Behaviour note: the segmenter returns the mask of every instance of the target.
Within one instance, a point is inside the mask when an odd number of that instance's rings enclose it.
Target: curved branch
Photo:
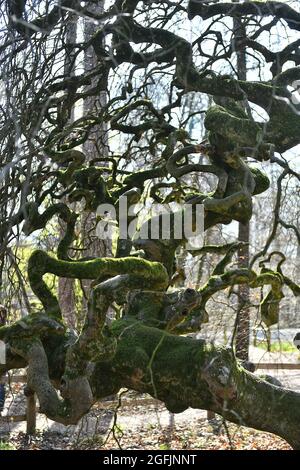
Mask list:
[[[103,279],[121,274],[126,274],[130,273],[141,277],[141,286],[146,287],[150,285],[158,290],[164,290],[168,285],[169,279],[165,268],[161,263],[153,262],[138,258],[133,257],[116,259],[110,258],[96,258],[92,260],[82,261],[73,261],[57,260],[41,250],[37,250],[31,256],[28,263],[28,276],[31,288],[42,304],[47,314],[51,316],[60,317],[60,310],[56,296],[52,293],[42,278],[47,272],[62,277],[82,279]]]
[[[195,16],[199,15],[205,20],[217,15],[223,15],[235,17],[247,16],[249,15],[262,17],[269,16],[273,16],[279,20],[281,19],[285,20],[290,28],[296,30],[300,31],[300,14],[290,6],[284,3],[276,1],[249,1],[241,3],[219,3],[211,5],[206,5],[198,0],[189,0],[188,9],[188,15],[189,19],[193,19]]]

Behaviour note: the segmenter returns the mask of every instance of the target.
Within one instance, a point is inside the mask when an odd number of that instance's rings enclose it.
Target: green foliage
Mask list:
[[[275,341],[277,342],[272,342],[270,348],[270,352],[278,352],[283,353],[281,352],[288,353],[296,353],[297,351],[296,347],[294,346],[292,342],[284,341]],[[266,351],[268,351],[268,343],[265,341],[259,341],[261,342],[257,342],[256,346]]]
[[[166,443],[161,444],[159,446],[159,450],[170,450],[170,445]]]
[[[6,441],[0,441],[0,451],[3,451],[16,450],[15,446]]]

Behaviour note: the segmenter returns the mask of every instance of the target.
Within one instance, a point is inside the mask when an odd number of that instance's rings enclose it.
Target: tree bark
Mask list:
[[[300,449],[300,394],[280,387],[274,386],[242,368],[237,362],[231,350],[223,347],[217,348],[202,340],[173,336],[155,329],[137,324],[129,328],[123,324],[115,327],[120,340],[118,344],[117,352],[112,363],[98,364],[93,378],[97,396],[101,397],[117,391],[121,387],[128,387],[143,393],[147,393],[163,401],[171,412],[177,413],[183,411],[189,407],[210,410],[237,424],[276,434],[287,440],[293,448]]]
[[[249,306],[250,296],[250,290],[248,285],[239,285],[238,288],[237,324],[236,333],[236,355],[242,360],[247,361],[249,358],[250,334],[250,310]],[[238,241],[245,243],[238,249],[238,268],[249,268],[249,250],[250,228],[249,222],[244,224],[239,221],[238,232]],[[238,80],[247,80],[247,70],[246,51],[244,47],[236,51],[237,67]],[[246,27],[245,26],[240,18],[234,18],[233,25],[234,43],[236,44],[247,37]],[[232,0],[233,3],[237,3],[236,0]]]
[[[250,291],[249,286],[246,284],[238,286],[238,305],[236,337],[236,354],[239,359],[247,361],[249,358],[250,334],[250,310],[249,306],[250,298]],[[250,223],[245,224],[239,223],[239,232],[238,241],[246,243],[240,247],[238,253],[238,264],[239,268],[249,268],[249,249]]]
[[[68,326],[72,328],[76,328],[76,316],[75,293],[74,294],[75,283],[74,279],[64,278],[60,277],[58,281],[58,297],[62,315]],[[66,25],[66,51],[64,67],[65,76],[69,77],[74,76],[75,70],[74,53],[72,45],[76,43],[77,33],[77,22],[78,18],[77,14],[70,14],[70,18]],[[64,236],[66,229],[66,224],[61,220],[60,234],[61,238]],[[70,123],[74,120],[74,105],[71,110]],[[63,198],[62,201],[68,204],[67,198]]]
[[[82,238],[84,245],[84,251],[86,256],[96,257],[109,256],[110,245],[108,240],[100,240],[96,234],[96,214],[92,212],[82,214],[81,225]],[[107,126],[103,123],[94,127],[91,131],[88,138],[84,143],[83,150],[86,156],[86,162],[99,158],[108,156],[107,130]],[[101,108],[106,105],[107,99],[105,90],[100,90],[97,96],[93,95],[84,98],[83,115],[95,114],[101,111]],[[99,66],[99,60],[92,46],[84,50],[84,68],[85,72],[89,72]],[[84,38],[87,43],[96,32],[99,26],[87,18],[84,22]],[[100,1],[95,4],[91,2],[88,6],[89,12],[100,15],[104,9],[104,2]],[[83,306],[84,313],[87,308],[87,297],[91,282],[87,280],[83,280],[81,285],[84,291]],[[98,77],[96,75],[87,89],[97,86]],[[100,164],[105,166],[105,161]]]

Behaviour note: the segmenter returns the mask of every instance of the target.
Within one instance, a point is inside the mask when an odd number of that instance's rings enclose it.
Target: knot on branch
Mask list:
[[[46,336],[55,335],[61,335],[65,334],[66,330],[65,326],[60,322],[41,313],[36,313],[27,316],[16,322],[10,326],[5,327],[3,330],[4,334],[0,338],[11,344],[17,344],[21,342],[25,339],[36,338],[36,337],[41,339]]]
[[[153,326],[168,331],[172,331],[178,327],[194,309],[200,305],[202,297],[199,292],[190,288],[170,293],[158,292],[154,291],[130,292],[125,317],[134,317],[139,321],[149,326]]]
[[[223,348],[219,350],[212,348],[211,354],[208,354],[204,365],[201,371],[201,379],[205,380],[212,394],[214,400],[221,410],[227,402],[237,398],[238,388],[235,378],[236,366],[234,355],[231,348]]]

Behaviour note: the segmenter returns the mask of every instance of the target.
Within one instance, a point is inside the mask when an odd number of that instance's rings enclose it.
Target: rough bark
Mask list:
[[[75,288],[74,280],[66,278],[59,278],[58,283],[58,294],[59,302],[63,317],[69,327],[74,328],[76,327],[76,302],[74,290]],[[66,26],[66,52],[64,64],[64,72],[65,76],[70,77],[74,76],[76,67],[75,68],[76,58],[74,54],[73,46],[76,42],[77,36],[77,14],[70,14],[69,20]],[[60,230],[60,236],[63,238],[65,234],[66,228],[65,224],[63,221]],[[75,112],[74,107],[72,107],[70,114],[69,124],[73,123]],[[67,204],[68,203],[67,198],[63,198],[63,202]]]
[[[250,291],[249,286],[247,284],[238,286],[238,298],[236,326],[236,353],[237,357],[244,361],[248,361],[249,357],[250,335],[250,310],[249,306],[250,300]],[[245,47],[239,49],[238,46],[241,42],[245,41],[247,34],[246,26],[240,18],[233,18],[234,38],[234,48],[236,52],[237,68],[237,76],[239,80],[247,81],[247,64],[246,51]],[[243,244],[239,247],[238,254],[238,264],[239,268],[249,268],[249,252],[250,230],[250,222],[243,223],[239,222],[238,233],[238,240]],[[234,0],[232,0],[233,3],[238,3]]]

